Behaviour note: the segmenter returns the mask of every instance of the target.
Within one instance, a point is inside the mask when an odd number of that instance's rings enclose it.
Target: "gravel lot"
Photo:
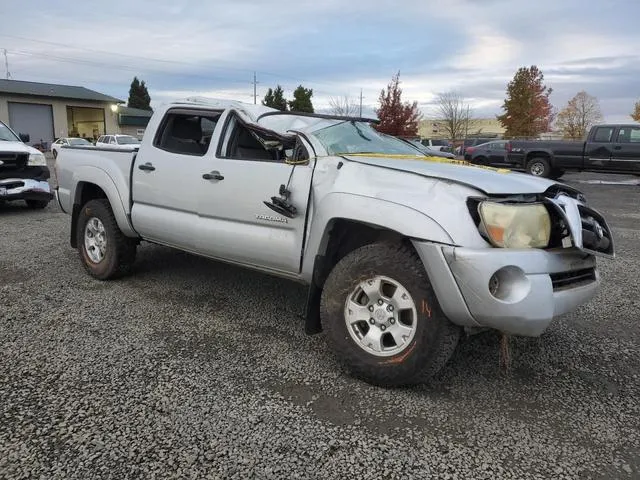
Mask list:
[[[615,231],[618,259],[600,262],[604,284],[601,294],[587,306],[558,320],[541,339],[512,339],[512,369],[508,374],[499,369],[499,337],[489,332],[465,339],[444,372],[428,385],[398,391],[375,388],[344,375],[330,356],[322,335],[306,337],[298,314],[304,308],[304,290],[299,285],[202,259],[162,247],[143,244],[134,277],[105,284],[88,278],[68,242],[69,220],[53,202],[45,211],[31,212],[17,203],[0,209],[0,478],[86,479],[95,478],[311,478],[574,479],[640,478],[640,257],[640,187],[582,182],[606,177],[580,173],[564,180],[581,188],[595,206],[605,213]],[[608,175],[607,180],[629,180]]]

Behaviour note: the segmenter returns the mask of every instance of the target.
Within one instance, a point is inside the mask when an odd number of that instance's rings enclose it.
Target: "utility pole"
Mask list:
[[[11,79],[11,75],[10,73],[8,61],[7,52],[6,48],[3,50],[5,62],[6,74],[6,78],[7,80]]]
[[[362,87],[360,90],[360,94],[359,111],[359,117],[362,118],[362,112],[363,100]]]
[[[257,102],[257,84],[256,73],[254,70],[253,83],[253,90],[254,104],[258,103]]]

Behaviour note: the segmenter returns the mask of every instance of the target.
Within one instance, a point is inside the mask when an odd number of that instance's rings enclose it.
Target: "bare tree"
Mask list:
[[[358,115],[359,108],[358,104],[354,101],[347,95],[342,96],[344,97],[336,97],[338,98],[330,97],[329,104],[331,108],[331,112],[335,115],[350,117],[354,117]]]
[[[577,139],[583,138],[590,127],[597,123],[602,122],[603,118],[597,98],[584,91],[581,91],[568,102],[567,106],[558,113],[556,120],[556,125],[563,133],[566,138]]]
[[[455,92],[446,92],[438,95],[437,104],[437,114],[439,122],[441,123],[446,134],[453,143],[464,138],[474,126],[473,112],[469,105],[459,93]]]

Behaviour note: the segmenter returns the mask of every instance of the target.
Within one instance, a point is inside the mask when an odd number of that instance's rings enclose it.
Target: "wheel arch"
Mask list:
[[[70,238],[70,243],[73,248],[77,248],[76,235],[76,226],[78,215],[82,206],[91,200],[101,198],[106,198],[109,202],[119,228],[126,236],[137,237],[137,233],[134,230],[116,185],[106,172],[96,168],[89,167],[85,167],[75,172],[74,190],[71,194],[72,202],[72,216]]]
[[[302,263],[302,277],[309,285],[309,289],[305,314],[305,329],[308,334],[321,332],[318,304],[324,283],[334,265],[350,252],[363,246],[383,240],[406,243],[413,250],[411,240],[417,238],[451,245],[453,241],[443,227],[430,217],[409,207],[374,198],[356,196],[349,194],[333,194],[330,199],[325,199],[309,229],[309,240]]]

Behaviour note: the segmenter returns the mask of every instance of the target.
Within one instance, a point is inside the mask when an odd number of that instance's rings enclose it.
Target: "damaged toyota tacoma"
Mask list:
[[[334,353],[351,374],[375,385],[394,386],[420,382],[439,371],[452,354],[462,333],[491,328],[511,335],[540,336],[555,318],[575,309],[596,295],[600,281],[595,257],[614,257],[613,237],[605,219],[573,188],[534,176],[441,158],[427,157],[408,143],[375,131],[375,120],[277,111],[261,106],[199,98],[166,104],[154,113],[138,151],[129,153],[107,148],[62,147],[57,160],[57,199],[63,211],[71,215],[70,241],[88,274],[98,279],[109,279],[132,272],[137,245],[144,240],[298,281],[309,286],[304,325],[308,334],[323,332]]]
[[[40,151],[23,143],[29,140],[28,135],[18,135],[4,123],[0,121],[0,203],[7,201],[24,200],[29,208],[36,209],[44,209],[54,196],[50,188],[48,181],[50,174],[45,157]]]

